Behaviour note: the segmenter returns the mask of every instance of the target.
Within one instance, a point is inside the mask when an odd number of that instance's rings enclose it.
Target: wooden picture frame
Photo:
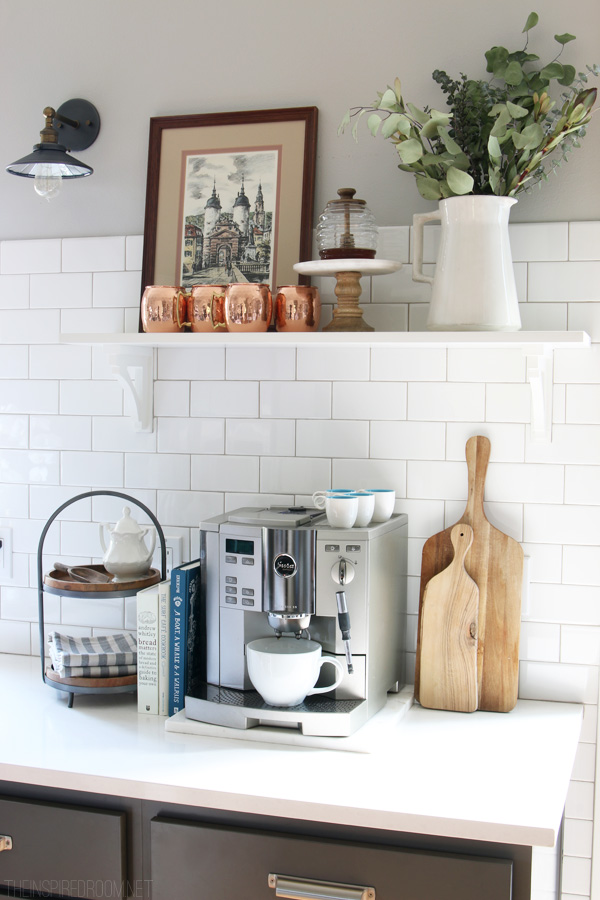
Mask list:
[[[316,153],[317,107],[302,107],[267,110],[160,117],[150,119],[149,149],[141,288],[156,284],[188,287],[190,283],[218,283],[248,280],[268,282],[273,290],[280,284],[307,283],[293,271],[293,263],[310,259]]]

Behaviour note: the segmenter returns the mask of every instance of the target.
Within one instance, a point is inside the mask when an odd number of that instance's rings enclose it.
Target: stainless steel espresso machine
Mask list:
[[[206,520],[200,524],[203,604],[206,634],[206,674],[184,700],[187,718],[243,729],[261,725],[295,728],[309,735],[348,736],[385,705],[387,692],[403,687],[406,605],[407,516],[395,514],[389,521],[361,528],[337,529],[330,527],[323,511],[312,508],[243,508]],[[277,636],[282,640],[301,640],[305,634],[322,645],[323,654],[336,655],[344,665],[344,679],[333,692],[307,697],[298,707],[284,708],[268,706],[253,688],[246,664],[245,646],[256,638]],[[325,666],[318,685],[327,685],[332,667]]]

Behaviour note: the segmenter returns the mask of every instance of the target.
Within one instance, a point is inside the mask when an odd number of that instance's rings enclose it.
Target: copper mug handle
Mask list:
[[[214,322],[214,300],[225,300],[225,294],[217,294],[213,293],[210,308],[210,318],[211,324],[214,330],[220,327],[227,329],[227,324],[225,321],[221,322]]]
[[[191,296],[191,292],[187,292],[178,287],[176,299],[176,307],[177,323],[180,328],[186,327],[190,327],[192,323],[187,321],[181,322],[179,312],[179,299],[181,295],[186,301],[185,307],[187,313],[187,299]]]

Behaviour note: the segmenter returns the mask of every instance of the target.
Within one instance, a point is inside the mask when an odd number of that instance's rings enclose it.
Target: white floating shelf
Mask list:
[[[480,348],[497,349],[518,348],[527,358],[527,379],[531,388],[531,440],[548,442],[551,438],[553,371],[553,354],[555,349],[572,349],[590,347],[590,336],[584,331],[496,332],[370,332],[232,333],[218,334],[178,333],[62,334],[61,343],[102,345],[109,357],[113,373],[131,393],[136,409],[136,430],[153,431],[152,397],[154,372],[153,360],[155,348],[198,349],[204,347],[320,347],[415,348]]]

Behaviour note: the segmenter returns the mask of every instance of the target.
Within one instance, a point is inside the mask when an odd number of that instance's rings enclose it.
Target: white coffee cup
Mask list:
[[[385,522],[391,517],[394,511],[396,495],[394,489],[368,489],[375,495],[374,510],[372,522]]]
[[[349,491],[337,493],[330,491],[325,492],[316,492],[312,497],[315,507],[325,510],[329,526],[339,528],[351,528],[355,523],[358,513],[359,494]]]
[[[344,673],[343,665],[334,657],[322,655],[321,645],[317,642],[305,639],[268,637],[255,640],[247,644],[246,651],[249,677],[255,688],[268,705],[280,707],[292,707],[301,704],[306,696],[330,692],[341,683]],[[336,681],[331,685],[318,688],[314,687],[319,677],[321,668],[327,664],[333,665],[337,672]]]
[[[361,490],[357,492],[358,496],[358,511],[354,527],[367,527],[372,520],[375,507],[375,494],[371,491]]]

